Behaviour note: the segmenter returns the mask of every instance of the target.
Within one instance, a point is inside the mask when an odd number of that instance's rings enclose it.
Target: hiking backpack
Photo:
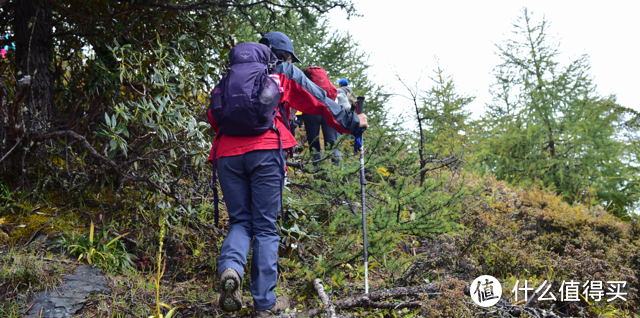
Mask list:
[[[278,112],[282,112],[282,118],[286,118],[283,105],[280,105],[281,89],[278,75],[272,75],[278,60],[269,47],[259,43],[245,42],[234,46],[229,54],[229,63],[226,71],[221,80],[214,88],[211,94],[209,109],[213,119],[220,125],[213,144],[213,172],[211,188],[214,192],[215,225],[218,226],[218,199],[216,173],[216,142],[221,135],[238,136],[257,136],[272,128],[277,133],[280,139],[280,152],[282,152],[282,141],[275,122]],[[280,156],[282,174],[280,182],[281,200],[284,178],[284,159]],[[283,210],[281,201],[281,212]],[[284,213],[281,214],[284,220]]]
[[[304,73],[311,81],[321,88],[327,92],[327,96],[332,100],[335,100],[338,94],[336,87],[332,84],[328,77],[326,72],[322,67],[313,66],[306,69]]]
[[[351,107],[351,111],[357,111],[357,100],[358,96],[355,94],[353,92],[350,87],[346,86],[342,86],[344,87],[340,87],[340,88],[345,94]]]

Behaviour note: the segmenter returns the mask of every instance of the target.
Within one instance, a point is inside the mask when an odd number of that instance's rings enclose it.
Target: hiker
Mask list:
[[[319,116],[303,113],[302,117],[305,125],[305,129],[310,148],[314,150],[313,158],[314,162],[313,165],[316,166],[321,158],[321,149],[319,137],[321,126],[323,135],[323,145],[326,150],[333,148],[340,134],[334,129],[328,126],[326,120],[321,116]],[[305,75],[317,85],[326,91],[329,98],[335,101],[338,94],[337,90],[328,78],[325,70],[319,67],[310,67],[304,71]],[[343,154],[338,150],[334,150],[332,161],[338,167]]]
[[[340,78],[338,82],[338,89],[337,89],[339,94],[341,93],[345,95],[348,93],[346,92],[352,92],[351,88],[348,86],[349,84],[348,80],[344,79],[346,78]]]
[[[247,42],[239,44],[230,51],[229,85],[217,85],[212,94],[211,105],[207,113],[212,127],[217,133],[209,160],[216,166],[229,217],[229,230],[222,246],[217,263],[220,280],[219,308],[229,312],[241,310],[242,306],[240,288],[247,256],[253,239],[253,254],[251,270],[251,289],[256,317],[269,317],[288,308],[290,302],[286,296],[276,296],[274,292],[277,282],[277,267],[279,240],[276,224],[278,211],[282,211],[282,195],[286,152],[281,149],[294,147],[297,143],[286,126],[291,107],[310,114],[323,116],[329,126],[342,133],[349,133],[367,125],[367,117],[346,110],[325,96],[326,92],[310,81],[293,63],[300,60],[295,56],[292,42],[285,34],[278,32],[269,32],[260,40],[261,44]],[[214,102],[220,104],[221,96],[233,101],[247,99],[247,93],[252,91],[254,75],[241,76],[249,69],[256,64],[264,71],[271,67],[272,58],[278,62],[273,65],[273,76],[281,91],[275,95],[280,97],[274,112],[265,124],[273,127],[258,135],[233,136],[217,132],[228,128],[249,131],[254,127],[223,126],[228,122],[219,125],[213,118],[222,112],[213,106]],[[227,117],[227,121],[242,122],[243,118]],[[257,94],[261,97],[263,92],[258,90]],[[231,92],[232,88],[242,90]],[[257,103],[255,97],[250,103]]]
[[[353,92],[353,90],[349,86],[349,82],[345,78],[341,78],[338,82],[338,88],[337,88],[339,97],[341,95],[342,95],[347,98],[348,103],[350,106],[346,108],[352,111],[356,111],[356,106],[355,105],[357,102],[357,97]]]

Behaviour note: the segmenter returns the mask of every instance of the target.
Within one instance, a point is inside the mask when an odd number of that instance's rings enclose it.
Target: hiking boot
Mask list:
[[[242,307],[242,304],[240,290],[240,278],[236,271],[231,268],[226,268],[223,272],[220,278],[220,290],[219,307],[223,310],[229,312],[239,311]]]
[[[269,318],[279,314],[283,312],[288,308],[289,308],[289,300],[287,296],[281,295],[279,296],[278,296],[276,300],[276,304],[270,309],[266,310],[258,311],[255,312],[255,317],[258,318]]]

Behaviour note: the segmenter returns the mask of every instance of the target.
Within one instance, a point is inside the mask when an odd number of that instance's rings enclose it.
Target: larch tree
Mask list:
[[[535,22],[525,8],[514,26],[514,38],[496,47],[503,62],[494,69],[496,81],[491,90],[493,102],[487,105],[487,113],[477,125],[482,128],[478,144],[477,163],[483,171],[495,174],[498,178],[520,186],[538,186],[561,193],[567,202],[603,203],[610,210],[622,216],[638,194],[624,193],[625,200],[616,199],[623,193],[628,182],[637,178],[628,168],[630,163],[624,160],[625,141],[621,139],[619,126],[624,122],[625,109],[617,104],[614,97],[599,96],[589,72],[588,56],[582,55],[563,66],[559,63],[559,45],[548,38],[548,21]]]

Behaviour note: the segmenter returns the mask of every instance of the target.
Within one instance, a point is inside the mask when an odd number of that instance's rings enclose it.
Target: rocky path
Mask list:
[[[46,318],[56,318],[69,317],[82,308],[85,298],[92,293],[107,294],[111,292],[106,279],[99,268],[93,268],[89,265],[81,265],[76,268],[73,274],[63,276],[64,284],[49,291],[42,291],[37,294],[34,302],[25,314],[26,318],[37,318],[41,317]]]

